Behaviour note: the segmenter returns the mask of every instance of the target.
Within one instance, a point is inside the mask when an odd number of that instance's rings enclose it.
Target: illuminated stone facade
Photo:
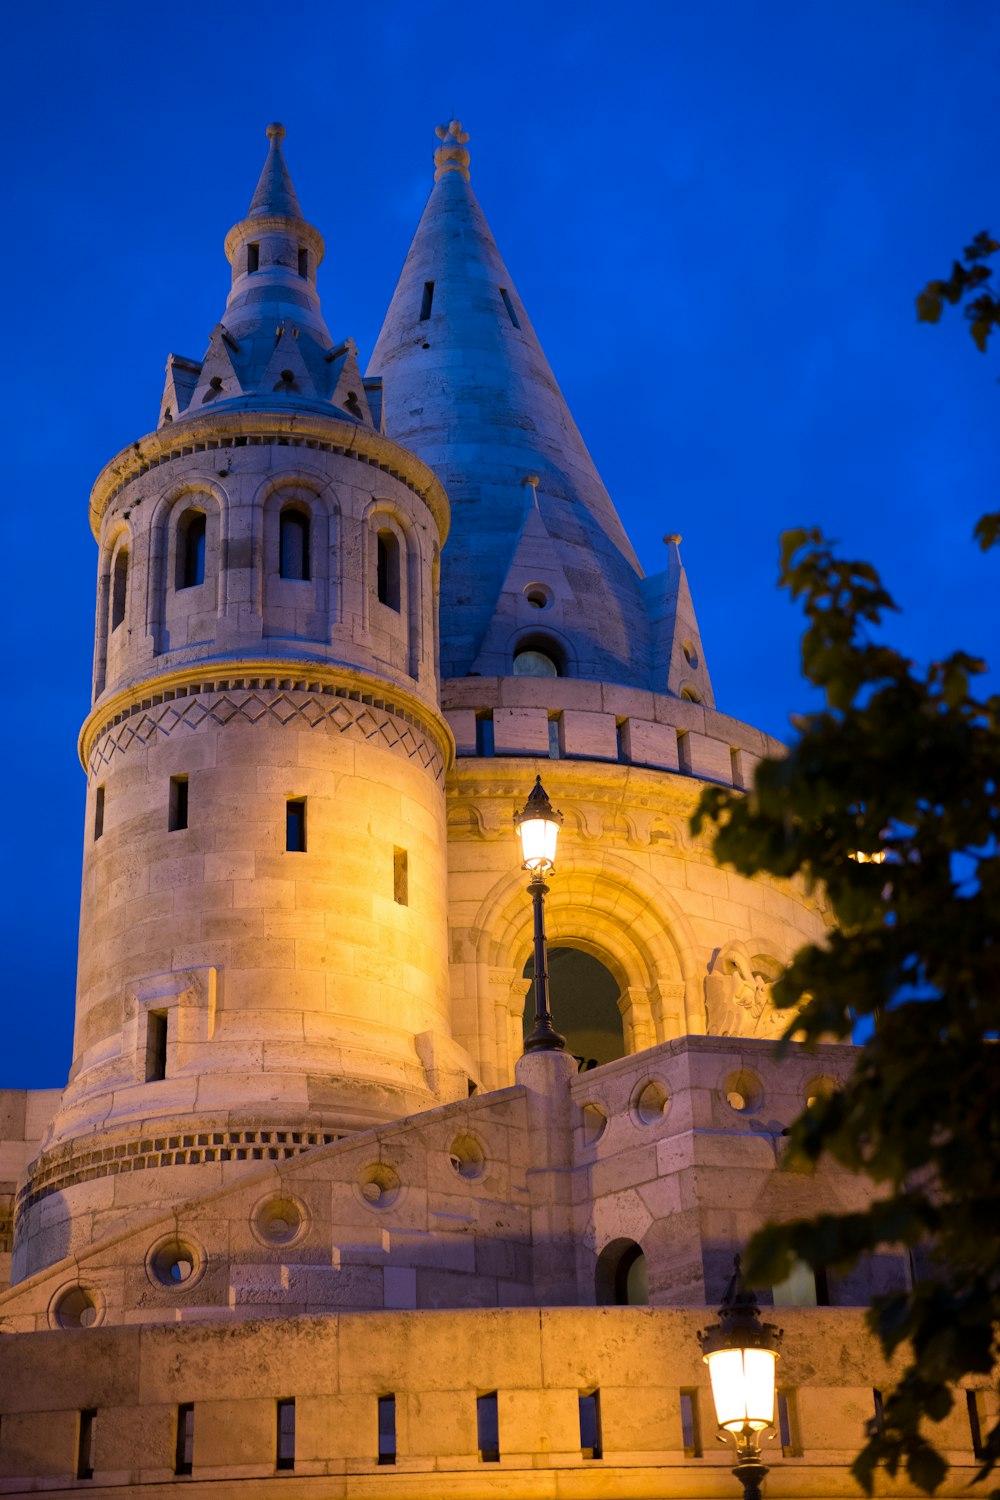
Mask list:
[[[825,932],[822,903],[798,887],[721,872],[688,821],[706,780],[744,787],[773,742],[717,710],[676,535],[661,574],[645,578],[561,394],[469,184],[468,136],[456,121],[438,131],[435,183],[365,377],[351,342],[330,337],[315,289],[324,241],[301,213],[276,126],[250,211],[226,236],[233,288],[203,361],[170,355],[158,427],[106,466],[90,501],[99,558],[93,705],[79,742],[88,785],[74,1066],[65,1090],[0,1096],[0,1471],[0,1493],[210,1482],[249,1496],[291,1477],[304,1495],[641,1496],[731,1493],[695,1337],[750,1232],[768,1218],[864,1202],[866,1185],[829,1167],[812,1176],[782,1169],[783,1132],[809,1098],[835,1086],[852,1059],[840,1045],[777,1060],[770,984],[800,944]],[[850,1493],[847,1465],[888,1379],[858,1311],[876,1289],[902,1284],[910,1267],[893,1249],[818,1289],[802,1276],[773,1292],[788,1326],[771,1490],[784,1496]],[[547,909],[551,949],[604,966],[604,1012],[578,976],[552,999],[570,1050],[522,1055],[532,924],[510,820],[540,772],[566,817]],[[960,1402],[946,1432],[956,1493],[973,1465],[968,1413]],[[969,1393],[985,1422],[991,1393]]]

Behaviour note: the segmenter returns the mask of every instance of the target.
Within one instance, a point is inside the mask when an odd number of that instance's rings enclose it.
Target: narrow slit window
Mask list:
[[[189,784],[187,775],[171,776],[169,786],[168,831],[180,831],[188,828],[189,792]]]
[[[96,788],[94,814],[94,827],[93,836],[95,841],[103,837],[105,810],[105,787],[101,785]]]
[[[599,1389],[586,1393],[581,1393],[579,1397],[579,1418],[581,1455],[586,1460],[595,1460],[603,1458],[602,1448],[600,1398]]]
[[[873,1388],[872,1394],[873,1398],[873,1410],[876,1429],[880,1435],[884,1430],[884,1404],[881,1390],[877,1388]]]
[[[550,713],[548,720],[548,753],[550,759],[559,759],[563,757],[563,718],[561,713]]]
[[[616,740],[617,758],[620,763],[627,764],[631,761],[629,720],[620,718],[616,723]]]
[[[802,1451],[798,1428],[798,1420],[796,1394],[794,1390],[777,1390],[776,1396],[777,1416],[777,1425],[783,1457],[799,1456]]]
[[[434,293],[434,281],[429,281],[424,283],[421,306],[420,317],[420,321],[427,321],[431,316]]]
[[[510,321],[514,328],[520,329],[520,324],[511,299],[509,294],[506,288],[500,287],[500,294],[510,319]]]
[[[814,1271],[816,1294],[816,1305],[825,1307],[832,1305],[831,1300],[828,1275],[826,1267],[816,1267]]]
[[[683,1450],[686,1457],[701,1458],[702,1452],[698,1391],[690,1388],[680,1390],[680,1412]]]
[[[93,1409],[80,1410],[77,1461],[77,1479],[91,1480],[94,1472],[94,1434],[97,1412]]]
[[[286,851],[291,852],[306,852],[306,799],[291,798],[286,801]]]
[[[394,1465],[396,1461],[396,1395],[378,1397],[378,1465]]]
[[[128,573],[128,551],[126,547],[120,547],[114,558],[112,595],[111,630],[115,630],[125,621],[126,609]]]
[[[983,1436],[983,1432],[985,1412],[985,1393],[979,1390],[967,1389],[965,1393],[972,1445],[974,1459],[981,1460],[985,1457],[985,1446]]]
[[[247,250],[247,272],[252,274],[259,270],[259,242],[248,243]]]
[[[743,765],[743,755],[741,750],[737,748],[731,748],[730,753],[732,786],[736,789],[745,789]]]
[[[191,1474],[193,1469],[194,1427],[194,1403],[183,1403],[177,1407],[176,1445],[174,1474],[181,1476]]]
[[[178,528],[177,549],[177,586],[179,590],[196,587],[204,583],[205,571],[207,520],[204,512],[190,510],[182,517]]]
[[[380,530],[377,536],[377,595],[380,602],[395,611],[400,611],[400,547],[398,539],[392,531]]]
[[[310,543],[310,518],[300,509],[286,508],[280,515],[279,571],[283,579],[309,581],[311,574]]]
[[[677,733],[677,744],[679,768],[683,773],[690,774],[692,770],[692,763],[689,731],[679,731]]]
[[[492,712],[483,712],[476,715],[476,754],[480,757],[490,757],[494,755],[494,725]]]
[[[146,1082],[166,1079],[168,1031],[168,1013],[164,1011],[152,1011],[147,1014]]]
[[[308,250],[304,247],[299,247],[298,252],[298,275],[304,279],[308,278],[309,272]]]
[[[393,858],[394,899],[397,905],[408,906],[408,853],[404,848],[394,847]]]
[[[295,1399],[278,1399],[276,1410],[276,1468],[280,1470],[290,1470],[294,1468],[295,1452]]]
[[[481,1462],[499,1462],[500,1457],[498,1419],[498,1404],[496,1391],[477,1396],[477,1439],[479,1458]]]

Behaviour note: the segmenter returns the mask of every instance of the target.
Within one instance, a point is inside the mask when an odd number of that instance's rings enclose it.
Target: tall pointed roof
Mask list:
[[[284,125],[273,123],[267,127],[268,154],[246,217],[233,226],[226,237],[225,251],[232,268],[232,283],[222,320],[215,328],[202,362],[170,357],[161,411],[161,425],[201,414],[208,402],[218,406],[295,406],[334,411],[338,417],[370,424],[369,409],[354,346],[350,339],[335,345],[322,315],[315,274],[324,254],[323,238],[303,215],[283,154]]]
[[[267,127],[266,133],[271,144],[247,217],[252,218],[267,215],[277,215],[299,219],[303,218],[297,197],[284,159],[281,143],[286,133],[284,125],[279,122],[274,122]]]
[[[441,593],[442,674],[448,678],[491,669],[500,625],[506,625],[507,660],[524,631],[518,612],[505,621],[504,594],[530,505],[537,504],[542,529],[557,549],[569,589],[533,621],[534,631],[550,634],[574,676],[648,686],[650,674],[650,640],[641,591],[641,569],[611,501],[571,415],[470,184],[468,137],[457,120],[439,128],[434,187],[415,234],[370,363],[369,374],[382,377],[386,433],[421,456],[441,477],[452,503],[452,532],[442,558]]]

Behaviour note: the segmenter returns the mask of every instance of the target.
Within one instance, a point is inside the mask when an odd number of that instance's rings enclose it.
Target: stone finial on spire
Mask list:
[[[470,178],[469,168],[470,154],[466,146],[470,136],[462,128],[461,120],[452,120],[447,124],[436,127],[435,134],[442,143],[434,152],[435,172],[436,183],[449,171],[460,171],[467,182]]]
[[[270,143],[270,149],[248,212],[247,217],[278,216],[301,219],[302,213],[283,155],[281,143],[286,133],[284,125],[279,122],[272,122],[267,128],[266,133]]]

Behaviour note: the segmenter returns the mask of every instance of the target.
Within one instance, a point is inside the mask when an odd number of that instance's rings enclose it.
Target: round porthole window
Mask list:
[[[151,1247],[146,1260],[147,1275],[154,1284],[167,1289],[176,1291],[185,1290],[197,1283],[204,1271],[206,1262],[204,1251],[189,1239],[173,1234],[159,1241]]]
[[[74,1285],[58,1293],[51,1306],[50,1319],[55,1327],[68,1330],[89,1328],[97,1325],[103,1320],[104,1304],[103,1299],[98,1292],[80,1285]]]
[[[654,1124],[661,1119],[668,1109],[669,1099],[666,1089],[656,1080],[648,1080],[634,1095],[632,1107],[633,1116],[637,1122],[643,1125]]]
[[[390,1207],[398,1198],[401,1191],[401,1181],[395,1170],[386,1163],[377,1163],[370,1166],[362,1172],[358,1181],[358,1190],[363,1201],[369,1206],[380,1210]]]
[[[279,1247],[293,1244],[303,1235],[307,1226],[308,1216],[304,1205],[288,1194],[278,1194],[264,1199],[254,1208],[251,1220],[251,1227],[256,1238],[262,1245]]]
[[[763,1086],[755,1074],[743,1069],[728,1076],[723,1087],[723,1093],[730,1108],[739,1113],[752,1113],[759,1109],[763,1102]]]
[[[528,604],[535,609],[542,610],[547,608],[551,605],[553,598],[552,592],[546,585],[539,583],[530,583],[524,587],[523,594]]]
[[[472,1181],[482,1176],[485,1169],[485,1155],[481,1143],[471,1134],[463,1133],[456,1137],[452,1143],[449,1152],[449,1161],[456,1174]]]

